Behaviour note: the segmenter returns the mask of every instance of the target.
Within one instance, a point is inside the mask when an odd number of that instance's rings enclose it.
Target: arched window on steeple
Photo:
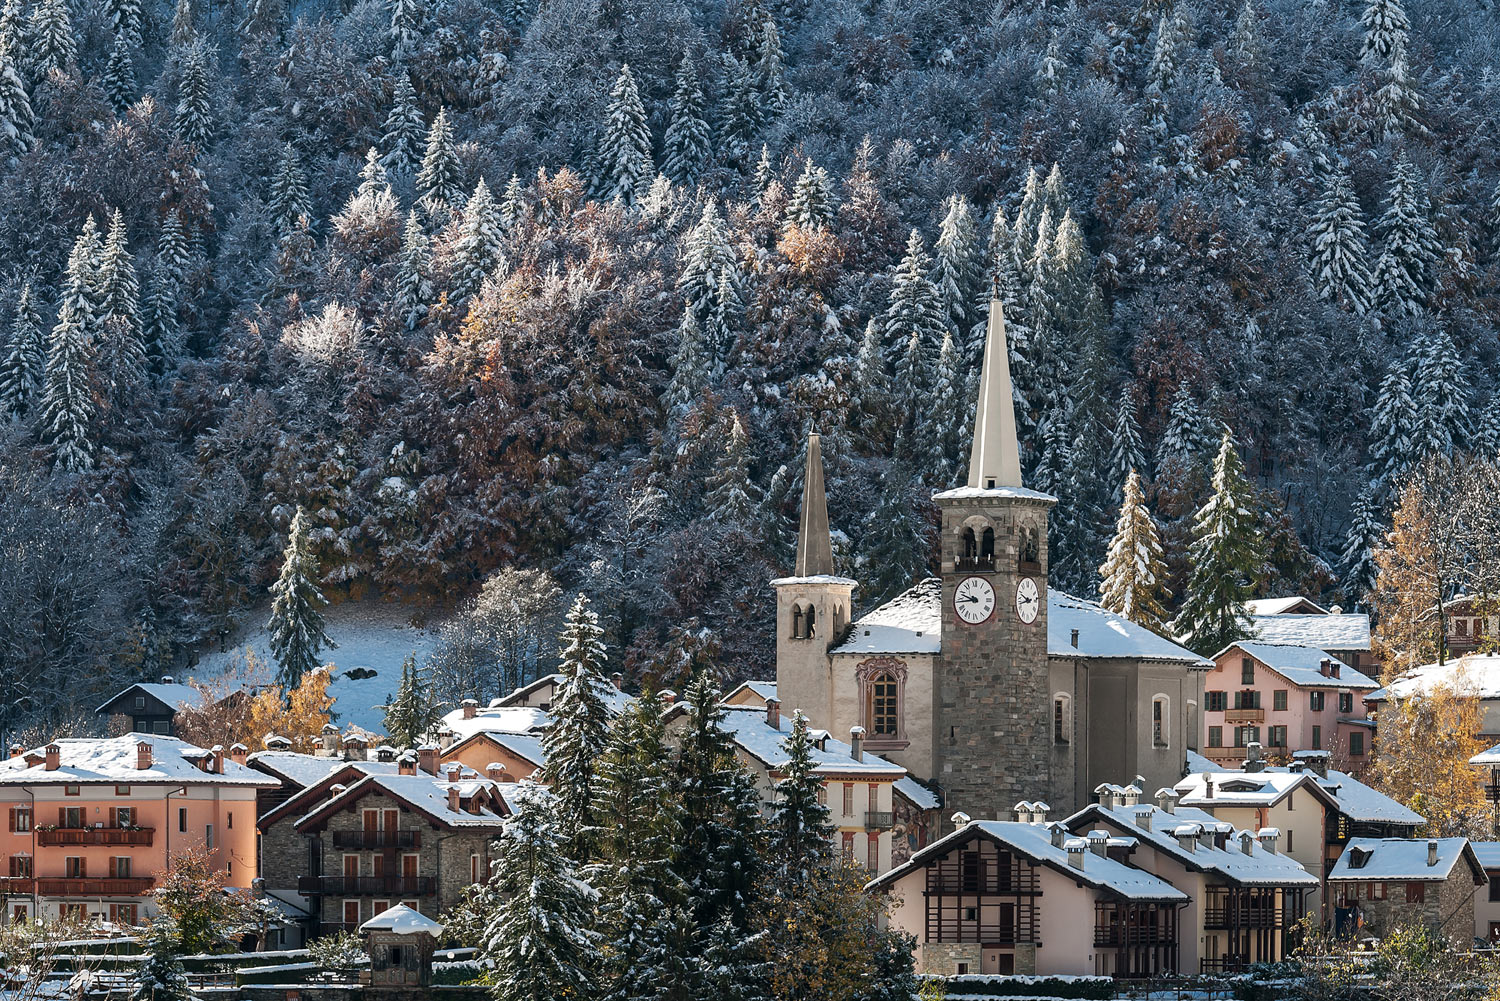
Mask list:
[[[1018,548],[1019,562],[1022,569],[1039,569],[1039,535],[1037,527],[1031,523],[1021,526],[1020,533],[1020,544]]]
[[[979,555],[979,564],[982,569],[993,569],[995,564],[995,533],[993,527],[986,527],[983,531],[980,542]]]
[[[813,638],[816,634],[816,607],[810,604],[805,610],[803,619],[805,630],[805,638]]]
[[[961,540],[961,550],[959,564],[959,569],[969,569],[975,566],[978,556],[978,545],[973,527],[966,527],[962,529]]]
[[[793,608],[791,638],[796,639],[803,638],[804,634],[803,611],[803,607],[800,603],[796,603]]]

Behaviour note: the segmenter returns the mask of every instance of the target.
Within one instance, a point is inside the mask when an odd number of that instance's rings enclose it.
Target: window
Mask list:
[[[1286,711],[1288,707],[1288,694],[1287,690],[1275,690],[1273,693],[1273,711]]]
[[[64,787],[64,792],[65,796],[79,796],[81,793],[81,786],[74,784],[66,784]]]
[[[86,860],[82,857],[71,857],[65,857],[65,876],[69,878],[85,878],[87,874]]]
[[[158,720],[153,722],[152,727],[152,732],[158,735],[168,735],[169,731],[169,721],[165,720]]]
[[[1380,882],[1371,882],[1373,883],[1364,884],[1366,888],[1366,899],[1371,900],[1385,900],[1387,897],[1387,884]]]
[[[117,827],[129,827],[133,826],[134,820],[134,813],[133,808],[128,807],[111,808],[112,822],[112,826]]]
[[[12,807],[9,812],[9,830],[14,833],[25,833],[30,832],[33,826],[33,814],[30,806]]]
[[[1406,900],[1408,904],[1425,902],[1425,883],[1417,882],[1410,882],[1406,884]]]
[[[360,902],[356,900],[345,900],[342,904],[344,931],[355,932],[360,922]]]
[[[842,835],[842,856],[844,861],[849,864],[853,864],[854,860],[854,833],[851,831],[845,831]]]
[[[898,691],[896,678],[888,672],[882,672],[871,677],[869,688],[869,701],[870,732],[877,737],[886,737],[895,738],[898,734]]]
[[[1326,693],[1321,691],[1315,691],[1310,693],[1310,707],[1311,711],[1318,712],[1324,711],[1326,703]]]
[[[869,871],[874,872],[878,871],[879,867],[879,835],[876,833],[869,833],[867,840],[867,855],[866,866]]]
[[[1257,709],[1261,707],[1261,692],[1254,690],[1243,690],[1235,693],[1234,708],[1239,709]]]
[[[1227,693],[1223,691],[1207,691],[1205,694],[1205,703],[1206,711],[1211,712],[1221,712],[1226,710],[1227,706]]]
[[[1249,656],[1242,659],[1242,684],[1247,685],[1251,685],[1255,683],[1255,673],[1254,662]]]
[[[818,788],[817,796],[819,804],[826,807],[827,803],[827,789],[826,784],[820,784]]]
[[[12,855],[9,860],[9,875],[14,878],[30,878],[33,874],[32,858],[28,855]],[[1500,880],[1491,885],[1500,886]]]
[[[186,808],[179,808],[178,813],[178,829],[179,833],[186,833],[188,829],[188,812]]]
[[[59,827],[71,829],[77,829],[84,827],[84,813],[81,807],[65,807],[59,809]]]
[[[1054,743],[1065,744],[1070,742],[1071,721],[1070,698],[1065,694],[1054,695],[1053,719]]]
[[[211,850],[215,847],[214,832],[214,827],[211,823],[205,826],[205,844],[207,848]]]
[[[114,794],[117,796],[129,796],[131,792],[131,787],[128,785],[116,785],[114,789]]]
[[[347,878],[359,877],[360,873],[360,855],[347,853],[342,856],[342,864],[343,876]]]
[[[1211,748],[1223,747],[1223,728],[1220,726],[1210,726],[1208,729],[1208,746]]]
[[[483,881],[481,877],[482,873],[481,868],[481,858],[479,854],[475,853],[470,855],[470,883],[477,884]]]
[[[1500,902],[1500,873],[1496,873],[1491,875],[1488,885],[1488,899],[1492,902]]]
[[[1349,735],[1349,753],[1351,757],[1362,757],[1364,754],[1365,734],[1358,732],[1354,732]]]
[[[1290,829],[1287,830],[1285,853],[1290,854],[1293,850],[1293,836],[1294,832]]]
[[[963,976],[969,974],[969,963],[965,962],[957,962],[957,975]]]
[[[1287,747],[1287,727],[1278,725],[1269,727],[1269,746],[1273,747],[1282,748]]]
[[[1164,695],[1158,695],[1153,698],[1152,705],[1152,729],[1154,746],[1164,748],[1169,746],[1168,739],[1170,734],[1169,725],[1169,698]]]
[[[1353,696],[1351,692],[1340,692],[1338,695],[1338,711],[1343,714],[1348,714],[1353,712]]]
[[[1313,750],[1322,750],[1321,727],[1316,725],[1312,727],[1311,741]]]
[[[143,710],[145,707],[145,697],[142,695],[136,695],[134,698],[134,708],[137,710]]]
[[[112,903],[109,907],[109,918],[112,923],[119,925],[138,925],[138,905],[134,904]]]
[[[226,829],[233,830],[233,812],[226,812]]]
[[[1243,726],[1235,728],[1235,747],[1240,748],[1248,747],[1249,743],[1260,742],[1260,728],[1256,726]]]
[[[843,783],[843,790],[842,811],[845,816],[852,816],[854,812],[854,787],[853,783]]]
[[[124,879],[131,877],[131,858],[127,856],[110,857],[109,864],[109,877],[114,878]]]
[[[88,920],[87,908],[85,904],[79,903],[64,903],[61,908],[64,919],[82,922]]]

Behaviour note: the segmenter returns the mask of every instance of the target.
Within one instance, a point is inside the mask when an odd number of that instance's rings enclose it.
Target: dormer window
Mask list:
[[[1355,847],[1350,849],[1349,854],[1349,867],[1352,869],[1361,869],[1365,867],[1373,853],[1361,848]]]

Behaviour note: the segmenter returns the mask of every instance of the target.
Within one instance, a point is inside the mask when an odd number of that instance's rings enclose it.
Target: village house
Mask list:
[[[1272,755],[1285,758],[1298,751],[1336,750],[1352,771],[1360,771],[1370,756],[1369,728],[1363,696],[1380,685],[1319,648],[1306,646],[1241,640],[1214,656],[1214,669],[1205,677],[1202,753],[1217,764],[1234,766],[1244,759],[1251,743],[1261,744]]]
[[[985,974],[1150,976],[1175,972],[1180,969],[1180,918],[1191,901],[1182,890],[1131,864],[1139,842],[1096,831],[1075,838],[1060,824],[1045,824],[1045,804],[1018,804],[1019,821],[969,821],[868,885],[869,890],[887,893],[894,899],[889,925],[916,938],[917,971],[935,975]]]
[[[1372,653],[1370,619],[1366,613],[1346,612],[1337,605],[1325,608],[1303,597],[1253,599],[1246,603],[1256,638],[1259,642],[1311,647],[1319,649],[1356,671],[1370,677],[1379,677],[1380,668]]]
[[[172,676],[163,676],[158,684],[145,682],[133,684],[98,707],[95,714],[107,717],[122,717],[127,720],[130,732],[169,736],[175,736],[175,718],[179,709],[185,706],[196,707],[202,703],[202,692],[189,685],[176,683]]]
[[[530,777],[546,764],[547,757],[539,733],[514,734],[488,730],[475,732],[447,747],[441,752],[441,763],[456,762],[479,774],[493,775],[498,781],[512,783]]]
[[[1404,673],[1395,681],[1366,695],[1365,700],[1377,717],[1381,706],[1393,698],[1406,698],[1416,694],[1424,694],[1438,687],[1451,688],[1480,700],[1482,715],[1477,736],[1484,740],[1500,741],[1500,654],[1473,654],[1456,659],[1420,666]]]
[[[1494,841],[1475,842],[1470,846],[1484,871],[1488,881],[1484,890],[1476,893],[1474,913],[1474,939],[1489,943],[1493,947],[1500,947],[1500,842]]]
[[[1346,935],[1361,931],[1380,936],[1407,923],[1420,923],[1458,948],[1467,948],[1472,942],[1478,900],[1489,878],[1466,837],[1428,839],[1352,838],[1328,877],[1329,893],[1334,905],[1336,930]]]
[[[202,850],[232,888],[249,888],[258,875],[255,817],[257,791],[275,784],[272,779],[245,766],[245,747],[203,749],[169,736],[132,734],[113,738],[62,738],[30,751],[14,747],[10,758],[0,763],[0,807],[7,819],[0,836],[0,891],[7,921],[70,916],[134,926],[154,912],[151,890],[180,854]]]
[[[1212,973],[1241,969],[1255,963],[1279,961],[1290,953],[1290,934],[1306,912],[1306,899],[1318,889],[1319,878],[1279,851],[1280,831],[1269,826],[1248,832],[1195,808],[1178,808],[1178,794],[1171,788],[1158,789],[1155,806],[1141,801],[1139,785],[1103,785],[1095,791],[1101,800],[1062,822],[1074,835],[1102,829],[1109,837],[1132,838],[1139,844],[1130,862],[1184,891],[1194,902],[1181,916],[1179,970]]]
[[[1480,601],[1469,595],[1463,595],[1450,600],[1444,605],[1446,654],[1450,658],[1460,658],[1484,649],[1488,652],[1495,649],[1495,637],[1500,631],[1500,616],[1491,609],[1482,608]]]

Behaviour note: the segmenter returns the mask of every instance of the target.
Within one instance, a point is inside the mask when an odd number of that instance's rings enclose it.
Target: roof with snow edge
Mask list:
[[[398,904],[379,913],[359,926],[359,932],[384,931],[401,935],[426,934],[436,938],[442,934],[444,925],[403,904]]]
[[[1246,610],[1253,616],[1285,614],[1290,610],[1303,605],[1310,606],[1318,611],[1302,614],[1330,614],[1330,610],[1302,596],[1252,599],[1245,602]]]
[[[1206,772],[1189,774],[1173,787],[1179,793],[1181,805],[1197,807],[1228,806],[1267,807],[1275,805],[1299,789],[1303,789],[1329,806],[1337,806],[1336,798],[1318,783],[1315,773],[1222,771],[1217,769]],[[1210,779],[1215,783],[1212,797],[1208,796],[1207,784]]]
[[[462,779],[453,783],[424,773],[415,775],[383,774],[367,775],[317,806],[295,823],[296,829],[311,828],[328,815],[352,804],[372,793],[384,794],[405,804],[440,826],[455,828],[500,828],[509,812],[505,794],[516,787],[514,783],[501,783],[485,779]],[[461,797],[468,798],[484,790],[496,796],[506,808],[506,813],[482,812],[476,815],[462,809],[450,810],[448,792],[449,787],[458,788]]]
[[[1377,682],[1334,657],[1319,647],[1280,643],[1271,643],[1245,640],[1231,644],[1213,656],[1216,661],[1231,650],[1240,649],[1292,683],[1304,688],[1373,689],[1380,687]],[[1325,659],[1339,665],[1338,678],[1323,676],[1320,666]]]
[[[1185,663],[1208,671],[1212,663],[1175,643],[1092,602],[1051,589],[1048,601],[1048,655],[1078,659],[1128,659]],[[846,638],[829,652],[836,654],[937,654],[941,652],[942,583],[939,578],[927,578],[885,604],[854,621]],[[1072,631],[1078,630],[1078,646],[1072,644]]]
[[[1500,765],[1500,745],[1495,745],[1475,755],[1468,759],[1470,764],[1479,765]]]
[[[251,753],[246,761],[255,768],[303,788],[314,784],[346,763],[342,758],[320,756],[298,752],[265,750]]]
[[[277,779],[235,762],[225,753],[222,774],[205,772],[198,764],[213,753],[177,738],[158,735],[128,734],[111,738],[60,738],[53,741],[60,749],[59,768],[48,772],[44,760],[30,766],[26,759],[29,755],[44,758],[46,745],[0,762],[0,785],[124,784],[225,785],[272,789],[279,784]],[[149,744],[152,749],[151,766],[145,769],[137,769],[137,744]]]
[[[890,886],[909,873],[923,868],[929,860],[940,857],[965,843],[981,837],[1005,846],[1017,854],[1048,867],[1088,886],[1125,899],[1143,901],[1186,902],[1187,895],[1160,878],[1115,859],[1085,851],[1082,870],[1069,864],[1067,849],[1052,845],[1049,825],[1004,821],[973,821],[918,852],[907,862],[867,883],[867,889]]]
[[[1412,669],[1390,684],[1365,696],[1366,701],[1383,701],[1393,696],[1400,698],[1426,693],[1438,685],[1454,685],[1461,682],[1464,690],[1471,690],[1481,699],[1500,699],[1500,655],[1468,655],[1440,664],[1426,664]]]
[[[460,741],[477,733],[486,732],[519,734],[538,733],[550,726],[552,721],[551,715],[547,710],[523,706],[505,706],[479,709],[472,718],[464,719],[462,708],[451,711],[442,718],[442,727],[452,731]]]
[[[257,824],[263,832],[270,825],[285,817],[297,818],[326,800],[331,786],[335,784],[349,785],[367,775],[376,774],[396,774],[399,769],[398,763],[373,761],[338,761],[334,759],[326,759],[339,767],[333,767],[324,775],[295,793],[286,800],[257,818]]]
[[[476,741],[487,740],[538,767],[544,766],[548,758],[539,734],[515,734],[486,730],[471,734],[448,748],[443,754],[452,757],[462,747]]]
[[[909,775],[894,783],[894,791],[909,801],[919,810],[934,810],[941,807],[941,801],[937,794]]]
[[[1349,774],[1338,770],[1329,769],[1325,778],[1310,769],[1302,773],[1312,777],[1321,788],[1332,795],[1338,812],[1357,822],[1396,824],[1416,827],[1426,822],[1422,816]],[[1210,767],[1195,770],[1233,775],[1249,775],[1255,778],[1268,775],[1295,774],[1286,766],[1268,766],[1258,773],[1248,773],[1238,770],[1231,770],[1210,764]],[[1308,752],[1309,756],[1317,753],[1327,756],[1327,752]]]
[[[775,681],[752,680],[741,683],[723,697],[723,701],[727,703],[736,696],[743,692],[753,695],[763,704],[773,698],[777,698],[777,686]]]
[[[1264,642],[1314,647],[1327,651],[1365,651],[1370,649],[1370,624],[1368,615],[1361,613],[1342,613],[1338,614],[1287,614],[1253,615],[1251,621],[1258,639]]]
[[[855,587],[858,581],[848,578],[835,575],[818,574],[820,575],[794,576],[775,578],[768,583],[773,587],[784,586],[794,586],[800,584],[829,584]]]
[[[773,728],[765,718],[765,710],[759,708],[727,706],[722,727],[745,752],[773,771],[785,766],[790,758],[782,746],[791,733],[792,719],[783,713],[779,727]],[[827,735],[822,741],[822,749],[813,747],[814,773],[822,775],[855,773],[864,776],[888,778],[893,781],[907,775],[904,768],[870,752],[864,752],[860,761],[853,758],[851,745]],[[815,741],[827,731],[812,730]]]
[[[114,696],[96,710],[96,714],[111,711],[124,712],[128,714],[128,710],[110,710],[115,704],[139,692],[147,695],[175,711],[180,706],[197,707],[202,704],[202,693],[196,688],[190,685],[174,683],[135,683]]]
[[[490,703],[489,711],[507,707],[518,707],[521,702],[544,687],[560,685],[564,679],[564,674],[553,672],[515,689],[509,694]],[[603,698],[611,714],[618,715],[635,698],[607,682],[602,682],[601,687]],[[461,710],[454,711],[461,715]]]
[[[1398,839],[1352,838],[1328,875],[1328,880],[1381,880],[1438,881],[1447,880],[1460,860],[1468,861],[1477,885],[1487,881],[1483,867],[1467,839],[1462,837],[1430,839],[1437,844],[1437,857],[1434,864],[1429,864],[1429,838]],[[1362,865],[1354,865],[1361,853],[1368,853]]]
[[[1470,846],[1481,865],[1487,872],[1496,870],[1500,870],[1500,841],[1471,841]]]
[[[1180,806],[1171,814],[1147,802],[1127,807],[1107,808],[1100,804],[1092,804],[1065,820],[1064,824],[1071,830],[1106,822],[1175,859],[1190,869],[1214,872],[1241,885],[1295,886],[1309,887],[1318,885],[1318,877],[1308,872],[1297,862],[1284,854],[1267,852],[1253,837],[1248,855],[1244,852],[1239,832],[1201,809]],[[1230,838],[1225,848],[1200,844],[1191,850],[1183,848],[1171,832],[1185,827],[1200,827],[1208,832],[1229,828]],[[1149,810],[1150,829],[1139,826],[1139,817]]]
[[[1010,499],[1027,500],[1045,504],[1056,504],[1058,499],[1052,495],[1043,492],[1022,487],[1004,486],[984,488],[964,486],[941,491],[933,495],[934,501],[953,500],[971,500]]]

